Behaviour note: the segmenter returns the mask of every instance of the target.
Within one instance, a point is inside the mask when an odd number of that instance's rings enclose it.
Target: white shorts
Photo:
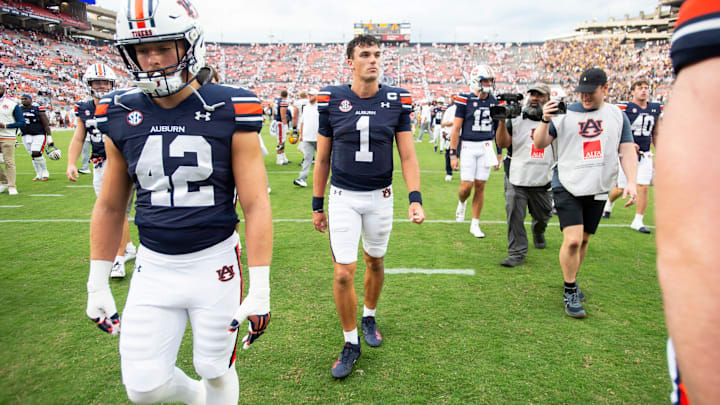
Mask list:
[[[460,156],[460,175],[461,181],[474,181],[476,180],[487,181],[492,167],[497,165],[497,158],[492,141],[463,141]]]
[[[440,139],[441,139],[442,128],[439,123],[434,126],[433,133],[433,139],[436,141]]]
[[[43,152],[46,142],[46,135],[22,135],[22,142],[29,154],[33,152]]]
[[[231,237],[213,246],[194,253],[177,255],[166,255],[152,251],[141,245],[138,250],[127,300],[122,316],[119,346],[123,384],[129,389],[140,392],[148,392],[162,385],[172,377],[180,345],[189,319],[191,323],[193,340],[193,363],[197,374],[204,378],[216,378],[225,374],[234,361],[238,333],[229,333],[228,328],[241,299],[241,288],[240,247],[237,233],[233,233]]]
[[[93,165],[93,185],[95,192],[96,196],[99,196],[102,184],[103,177],[104,173],[104,168],[105,162],[101,162],[101,163]]]
[[[288,129],[289,125],[287,124],[283,125],[282,122],[276,121],[277,125],[276,135],[274,136],[278,139],[278,144],[280,144],[284,143],[287,139]]]
[[[392,187],[367,192],[350,191],[331,186],[328,207],[328,213],[330,245],[334,261],[340,264],[349,264],[357,261],[358,251],[358,243],[362,234],[363,249],[373,258],[382,258],[386,253],[392,227],[393,213],[393,200]]]
[[[272,120],[271,122],[270,129],[270,133],[273,137],[277,138],[278,122],[279,121]]]
[[[652,181],[654,173],[653,161],[651,156],[645,155],[641,155],[637,170],[637,185],[650,185]],[[618,172],[617,187],[624,189],[627,185],[627,178],[625,175],[621,165]]]

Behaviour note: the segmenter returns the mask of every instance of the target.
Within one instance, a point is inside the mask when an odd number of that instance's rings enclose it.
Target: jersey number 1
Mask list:
[[[183,157],[187,153],[195,153],[197,157],[197,166],[180,166],[169,176],[165,175],[161,135],[150,135],[147,139],[136,166],[135,173],[142,188],[151,191],[151,206],[165,206],[186,207],[209,206],[214,205],[214,189],[212,185],[199,186],[197,191],[188,191],[188,181],[197,182],[207,180],[213,172],[212,163],[212,152],[210,144],[201,136],[178,135],[169,145],[169,157]]]
[[[370,130],[370,116],[361,116],[358,120],[356,124],[356,128],[360,133],[360,150],[355,152],[355,161],[360,162],[373,162],[373,152],[369,152]]]

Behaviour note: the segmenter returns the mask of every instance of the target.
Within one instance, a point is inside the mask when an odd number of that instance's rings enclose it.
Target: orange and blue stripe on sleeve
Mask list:
[[[674,32],[671,39],[671,50],[670,54],[675,72],[679,73],[682,68],[709,58],[720,57],[720,3],[716,0],[687,0],[682,6],[679,13]]]
[[[262,129],[263,112],[262,107],[258,98],[251,96],[246,97],[232,97],[232,101],[234,109],[235,117],[236,129],[242,131],[247,131],[258,132]]]

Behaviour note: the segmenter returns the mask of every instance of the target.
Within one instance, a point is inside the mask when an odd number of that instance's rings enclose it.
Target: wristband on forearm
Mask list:
[[[249,280],[248,295],[251,291],[269,289],[269,276],[270,266],[250,266],[248,272],[249,276]]]
[[[453,157],[457,157],[457,149],[451,149],[453,148],[449,149],[448,153],[451,158]]]
[[[90,260],[90,268],[87,286],[87,292],[94,292],[109,288],[109,275],[111,271],[113,263],[111,261],[99,260]]]
[[[419,191],[411,191],[408,196],[409,200],[411,204],[416,202],[422,205],[422,199],[421,192]]]
[[[324,197],[317,197],[313,196],[312,199],[312,208],[313,212],[321,213],[325,211],[323,211],[324,201]]]

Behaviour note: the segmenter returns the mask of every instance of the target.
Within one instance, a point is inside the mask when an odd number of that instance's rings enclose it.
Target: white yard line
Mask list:
[[[475,271],[471,269],[420,269],[398,268],[393,269],[385,269],[384,272],[386,274],[439,274],[462,275],[475,275]]]

